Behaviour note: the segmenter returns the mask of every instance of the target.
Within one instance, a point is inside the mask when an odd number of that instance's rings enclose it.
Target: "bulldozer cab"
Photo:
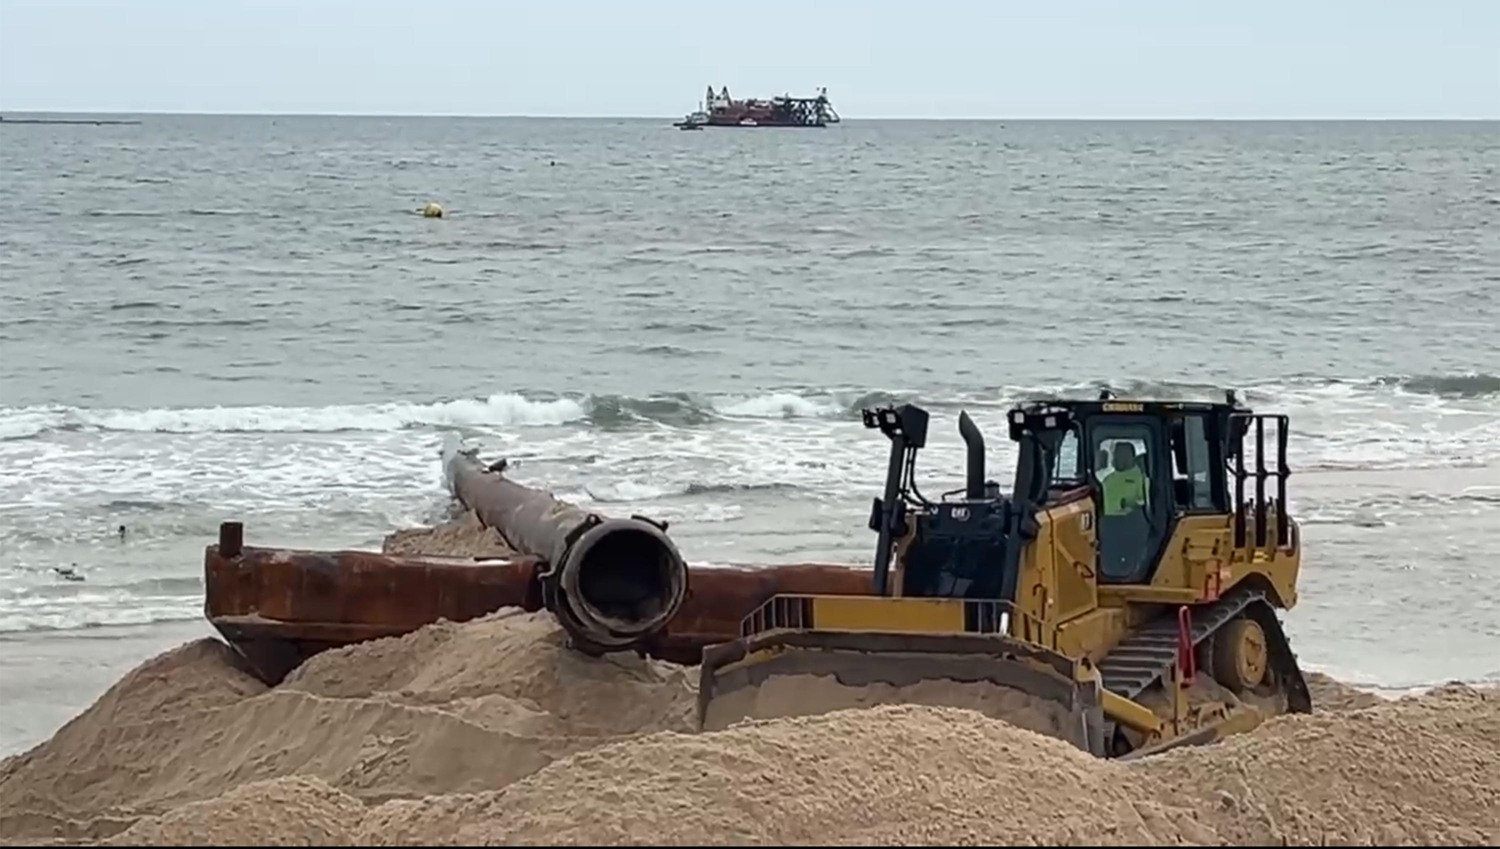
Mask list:
[[[1036,448],[1022,451],[1020,464],[1046,465],[1046,469],[1017,468],[1018,497],[1032,496],[1038,508],[1055,503],[1086,487],[1095,503],[1097,526],[1097,571],[1100,584],[1149,584],[1181,518],[1195,516],[1231,516],[1235,548],[1242,550],[1289,545],[1292,528],[1286,517],[1287,416],[1256,414],[1240,405],[1230,392],[1223,403],[1122,401],[1106,398],[1090,401],[1036,403],[1011,411],[1011,437],[1021,444],[1034,443]],[[1022,480],[1042,477],[1045,482],[1028,494]]]
[[[985,476],[985,444],[968,413],[960,414],[959,429],[969,450],[965,486],[930,502],[915,483],[915,453],[925,446],[929,414],[912,405],[865,412],[865,426],[880,429],[892,442],[885,494],[875,500],[869,526],[880,535],[875,558],[875,589],[881,595],[1014,599],[1024,545],[1035,536],[1039,511],[1085,497],[1093,500],[1096,581],[1104,585],[1149,584],[1180,521],[1189,516],[1221,516],[1232,522],[1234,548],[1244,551],[1291,545],[1292,526],[1286,516],[1287,420],[1284,415],[1254,414],[1228,393],[1223,403],[1116,400],[1110,397],[1084,401],[1037,401],[1014,407],[1008,414],[1009,435],[1019,448],[1008,494]]]

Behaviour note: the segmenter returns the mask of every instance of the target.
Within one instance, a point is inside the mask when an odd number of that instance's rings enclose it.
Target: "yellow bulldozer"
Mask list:
[[[869,527],[879,534],[871,595],[776,595],[744,619],[739,639],[704,649],[698,702],[698,726],[708,731],[747,718],[802,714],[895,701],[968,707],[1068,741],[1099,757],[1131,758],[1249,730],[1275,714],[1312,711],[1310,693],[1276,612],[1294,606],[1301,556],[1299,526],[1287,513],[1287,417],[1253,413],[1228,392],[1221,403],[1118,399],[1106,391],[1094,400],[1033,400],[1008,411],[1009,434],[1018,451],[1010,493],[985,478],[985,440],[966,411],[958,419],[967,452],[966,486],[930,501],[915,486],[915,455],[926,443],[929,414],[913,404],[863,411],[864,423],[891,439],[885,493],[874,501]]]

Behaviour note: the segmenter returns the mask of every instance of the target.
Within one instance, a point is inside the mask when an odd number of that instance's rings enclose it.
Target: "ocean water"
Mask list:
[[[859,122],[819,131],[674,131],[666,121],[503,120],[143,116],[139,127],[0,125],[0,632],[34,633],[201,618],[201,553],[223,519],[243,519],[251,545],[375,546],[390,529],[440,518],[446,506],[437,455],[444,433],[456,430],[489,457],[509,456],[517,478],[607,511],[665,517],[690,560],[745,563],[871,558],[875,536],[863,525],[884,471],[886,443],[858,421],[862,405],[912,399],[934,412],[932,446],[919,460],[928,493],[959,485],[963,463],[955,416],[967,409],[989,436],[992,474],[1003,481],[1012,455],[1002,427],[1007,404],[1040,393],[1216,397],[1233,387],[1257,409],[1291,414],[1291,495],[1307,544],[1301,602],[1286,621],[1305,664],[1358,680],[1395,687],[1500,676],[1500,125],[1449,123]],[[446,205],[442,221],[415,214],[428,199]],[[53,569],[72,564],[86,581],[65,581]]]

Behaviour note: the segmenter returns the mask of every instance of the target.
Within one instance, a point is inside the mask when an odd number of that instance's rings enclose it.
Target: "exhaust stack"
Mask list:
[[[985,467],[986,463],[984,439],[980,431],[967,412],[963,410],[959,417],[959,430],[967,448],[966,497],[970,500],[982,500],[985,496]]]

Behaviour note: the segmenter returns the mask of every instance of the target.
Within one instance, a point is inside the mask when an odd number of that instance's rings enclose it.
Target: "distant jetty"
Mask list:
[[[7,118],[0,115],[0,123],[7,124],[72,125],[92,125],[96,126],[113,125],[140,125],[140,120],[81,119],[28,118],[24,119]]]

